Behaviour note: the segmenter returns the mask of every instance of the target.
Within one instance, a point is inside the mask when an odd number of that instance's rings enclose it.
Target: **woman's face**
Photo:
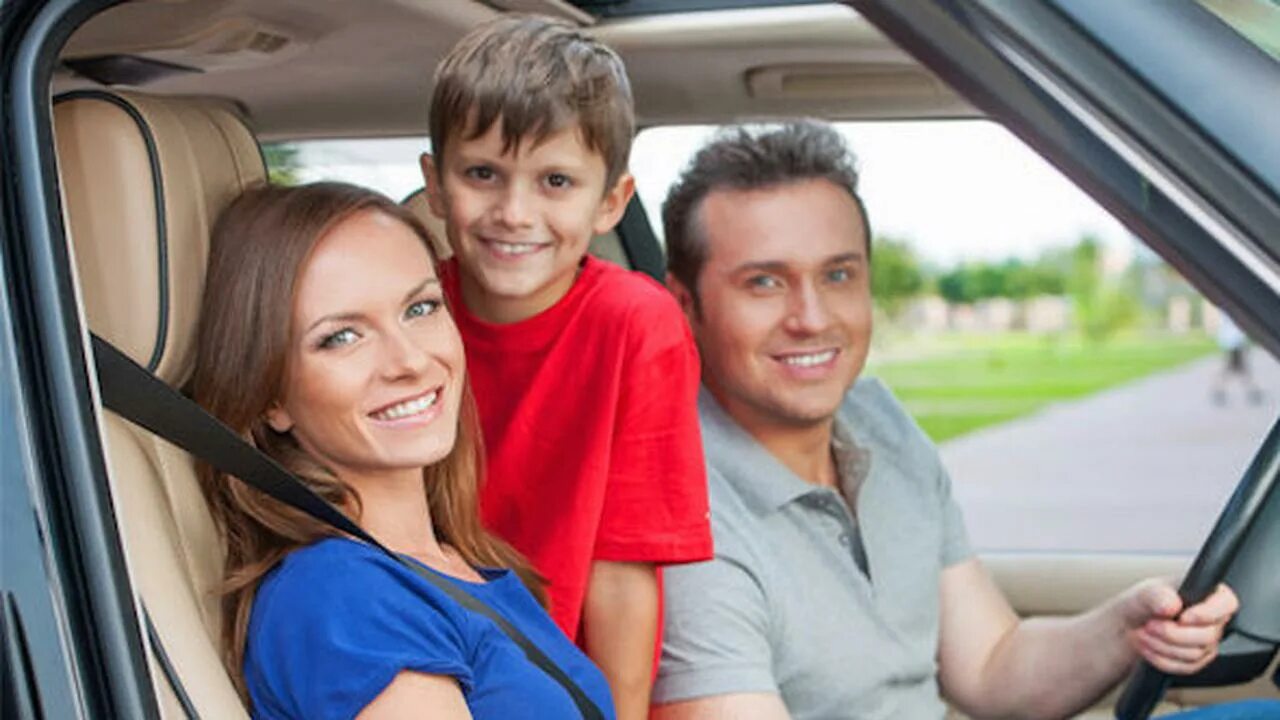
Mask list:
[[[445,457],[454,446],[464,373],[464,354],[459,334],[444,305],[441,287],[424,243],[406,224],[374,209],[355,214],[332,229],[318,243],[297,277],[286,373],[282,391],[265,416],[276,432],[291,431],[301,446],[345,481],[413,474]]]

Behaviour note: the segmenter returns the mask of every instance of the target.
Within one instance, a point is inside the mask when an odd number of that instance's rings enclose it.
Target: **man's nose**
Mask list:
[[[829,325],[831,318],[829,300],[814,283],[806,282],[795,286],[790,294],[786,326],[788,330],[800,334],[813,334],[823,331]]]

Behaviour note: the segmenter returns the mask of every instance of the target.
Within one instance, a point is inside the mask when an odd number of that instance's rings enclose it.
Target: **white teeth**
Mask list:
[[[541,247],[537,244],[529,243],[509,243],[496,241],[492,241],[498,250],[504,254],[517,255],[521,255],[530,253]]]
[[[822,352],[800,355],[792,355],[781,358],[782,362],[789,365],[799,367],[811,367],[827,363],[834,359],[836,353],[835,349]]]
[[[389,408],[372,414],[376,420],[394,420],[422,413],[437,402],[439,394],[438,390],[415,399],[398,404]]]

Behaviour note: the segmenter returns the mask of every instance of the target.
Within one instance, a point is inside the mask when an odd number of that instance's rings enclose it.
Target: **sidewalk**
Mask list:
[[[1249,405],[1236,382],[1228,384],[1228,404],[1221,406],[1212,403],[1210,388],[1224,361],[1219,355],[1080,400],[1056,405],[1034,415],[957,438],[941,446],[943,460],[952,477],[955,495],[964,509],[971,538],[977,549],[1190,552],[1199,547],[1263,437],[1280,415],[1280,364],[1255,346],[1248,357],[1255,379],[1266,393],[1260,405]]]

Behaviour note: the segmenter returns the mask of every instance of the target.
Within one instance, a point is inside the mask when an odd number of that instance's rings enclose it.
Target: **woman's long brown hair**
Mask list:
[[[296,187],[267,186],[246,191],[223,212],[214,229],[197,339],[197,358],[190,388],[193,399],[252,444],[282,464],[318,494],[359,521],[360,501],[355,491],[300,448],[290,433],[277,433],[266,424],[263,415],[284,386],[296,280],[317,243],[338,224],[360,212],[374,210],[401,221],[418,233],[436,263],[436,257],[427,230],[411,213],[375,191],[340,183],[319,183]],[[286,506],[202,462],[198,469],[201,486],[227,545],[221,610],[224,660],[240,694],[247,699],[243,663],[250,612],[260,579],[291,551],[338,532],[326,524]],[[469,385],[464,384],[456,443],[448,456],[424,469],[424,488],[438,541],[452,545],[470,565],[511,567],[544,605],[543,581],[517,551],[485,530],[479,522],[477,492],[483,470],[482,431]]]

